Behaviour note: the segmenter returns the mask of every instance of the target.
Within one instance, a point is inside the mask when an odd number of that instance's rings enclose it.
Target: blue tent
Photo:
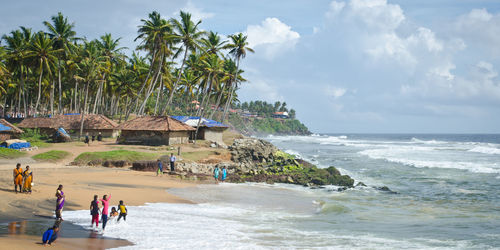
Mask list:
[[[11,131],[12,129],[13,128],[4,125],[0,123],[0,131]]]

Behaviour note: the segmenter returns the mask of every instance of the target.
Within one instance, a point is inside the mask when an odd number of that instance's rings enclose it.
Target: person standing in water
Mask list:
[[[20,163],[17,163],[16,167],[13,171],[13,176],[14,180],[15,190],[16,194],[18,192],[17,189],[19,186],[19,192],[22,192],[22,187],[23,175],[23,171]]]
[[[227,171],[225,166],[223,166],[221,179],[222,183],[223,181],[224,183],[227,176]]]
[[[31,191],[33,179],[33,174],[31,170],[30,172],[30,167],[28,166],[26,166],[26,170],[23,173],[24,178],[23,191],[27,193],[31,194],[32,190]]]
[[[220,171],[217,165],[214,169],[213,174],[214,174],[214,178],[217,185],[219,181],[218,177],[219,179],[219,173]]]
[[[119,202],[118,209],[120,212],[118,219],[119,222],[122,217],[123,217],[124,221],[126,221],[127,212],[128,212],[126,207],[125,206],[123,202],[123,200],[120,200]]]
[[[157,170],[157,176],[160,175],[164,174],[163,173],[163,167],[162,163],[160,159],[158,159],[157,162],[158,169]]]
[[[175,170],[175,164],[176,158],[173,153],[171,153],[170,160],[170,168],[171,172],[174,172]]]
[[[62,218],[62,211],[64,206],[65,200],[65,195],[63,191],[63,185],[59,185],[55,195],[57,198],[55,214],[56,214],[56,219],[64,220]]]
[[[90,205],[90,214],[92,215],[91,226],[92,228],[94,223],[95,221],[96,228],[98,228],[99,220],[99,216],[100,212],[98,200],[98,195],[94,195],[94,198]]]
[[[103,232],[105,228],[107,223],[109,213],[108,211],[109,205],[109,201],[111,197],[111,193],[108,198],[107,194],[106,196],[105,194],[102,199],[99,200],[102,202],[102,216]]]

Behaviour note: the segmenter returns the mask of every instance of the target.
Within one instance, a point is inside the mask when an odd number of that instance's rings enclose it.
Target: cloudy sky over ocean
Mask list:
[[[123,45],[132,49],[138,44],[134,42],[141,19],[155,9],[168,18],[176,16],[181,8],[202,19],[201,29],[219,31],[223,35],[244,32],[249,36],[248,40],[257,53],[246,56],[242,66],[246,71],[244,77],[248,80],[239,92],[240,100],[285,101],[297,111],[299,119],[316,132],[365,132],[398,133],[402,132],[441,133],[500,133],[500,127],[500,1],[448,0],[397,1],[375,0],[318,1],[298,0],[276,1],[203,1],[199,0],[181,1],[43,1],[5,2],[1,11],[0,34],[5,34],[20,26],[43,29],[42,22],[59,11],[74,21],[79,36],[94,39],[107,32],[122,38]]]

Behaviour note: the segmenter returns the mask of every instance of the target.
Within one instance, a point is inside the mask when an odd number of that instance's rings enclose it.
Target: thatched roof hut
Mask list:
[[[18,126],[22,128],[39,128],[43,132],[50,134],[60,127],[62,127],[71,134],[75,135],[79,133],[81,122],[81,115],[77,114],[78,115],[57,115],[52,118],[40,117],[24,119]],[[83,132],[96,135],[100,132],[104,137],[115,137],[118,132],[118,124],[105,116],[98,114],[88,114],[84,115]]]
[[[23,131],[17,127],[8,122],[4,119],[0,119],[0,141],[3,141],[8,140],[13,138],[17,138]]]
[[[190,134],[195,131],[195,129],[187,125],[168,116],[145,116],[143,117],[139,117],[124,123],[119,126],[121,130],[121,135],[118,143],[129,144],[163,145],[165,145],[188,143]]]
[[[230,127],[229,126],[217,121],[201,117],[200,126],[197,137],[196,139],[205,140],[218,143],[218,144],[224,145],[223,138],[223,132]],[[198,122],[200,118],[199,116],[173,116],[171,117],[182,122],[190,126],[195,128],[198,126]],[[189,139],[194,139],[193,137]],[[194,134],[191,136],[194,137]]]

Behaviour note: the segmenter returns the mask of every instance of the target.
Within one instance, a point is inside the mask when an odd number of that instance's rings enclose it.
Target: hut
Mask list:
[[[143,117],[139,117],[121,124],[119,128],[121,129],[121,134],[118,142],[122,144],[133,144],[156,145],[165,145],[180,144],[189,142],[190,133],[194,133],[195,129],[168,116],[145,116]]]
[[[52,135],[61,127],[71,135],[75,136],[79,135],[81,123],[81,114],[71,114],[69,115],[58,115],[51,118],[44,117],[28,118],[24,119],[19,125],[19,127],[32,129],[36,128],[40,129],[40,132],[48,135]],[[96,135],[100,132],[103,137],[116,137],[119,132],[117,123],[103,115],[97,114],[88,114],[84,115],[83,134],[89,133],[91,135]]]
[[[21,133],[23,133],[23,131],[5,120],[6,119],[0,119],[0,141],[4,141],[16,138],[18,138]]]
[[[222,123],[218,122],[214,120],[207,119],[202,117],[201,119],[200,126],[197,137],[196,139],[205,140],[218,143],[219,144],[223,144],[223,132],[229,127]],[[173,116],[171,117],[186,124],[196,129],[198,125],[199,117],[195,116]],[[190,138],[190,139],[194,139],[194,132]]]

